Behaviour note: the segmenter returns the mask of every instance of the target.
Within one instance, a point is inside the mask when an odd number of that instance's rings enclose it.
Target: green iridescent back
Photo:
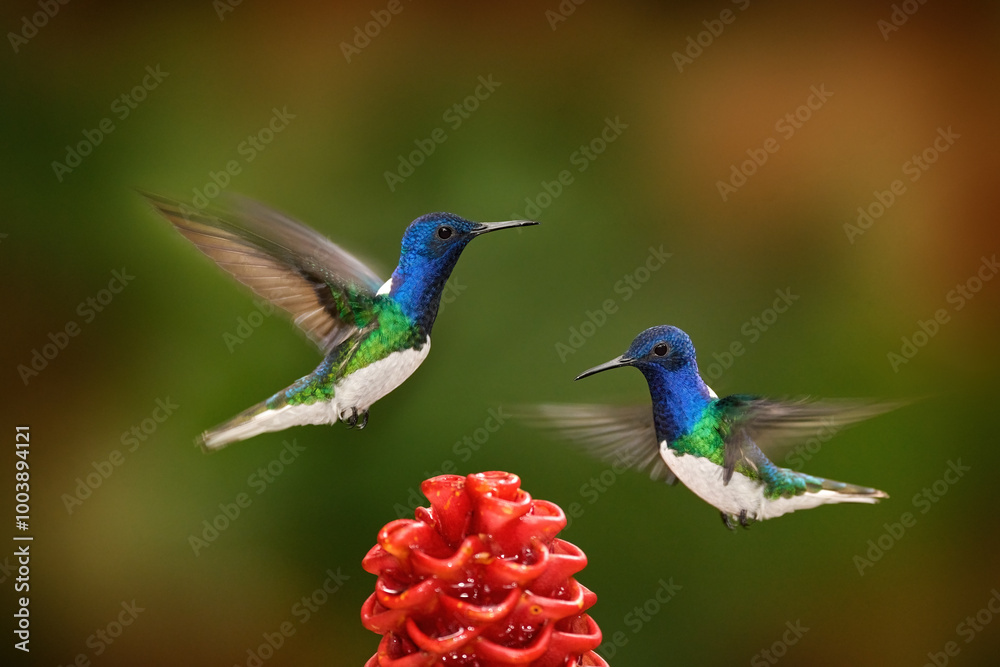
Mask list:
[[[387,357],[391,353],[425,344],[426,335],[402,310],[398,302],[388,296],[382,295],[370,300],[367,308],[359,308],[359,300],[352,298],[351,311],[359,330],[335,348],[317,368],[313,373],[300,379],[284,391],[274,395],[266,403],[268,408],[273,409],[286,405],[310,404],[319,401],[330,401],[334,396],[334,388],[337,381],[346,376]]]

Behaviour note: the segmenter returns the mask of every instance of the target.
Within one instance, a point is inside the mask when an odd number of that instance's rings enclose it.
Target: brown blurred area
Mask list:
[[[375,583],[359,561],[421,480],[451,461],[463,472],[509,469],[535,497],[587,507],[565,535],[591,558],[579,579],[600,597],[591,612],[608,637],[622,629],[629,642],[614,649],[613,665],[755,663],[797,619],[811,629],[779,661],[788,665],[923,664],[954,640],[957,665],[989,665],[1000,650],[1000,623],[986,624],[967,641],[959,626],[986,605],[997,577],[995,415],[1000,280],[983,279],[1000,247],[997,154],[1000,7],[994,2],[801,3],[711,2],[450,4],[407,0],[363,47],[352,41],[387,3],[180,2],[153,6],[69,1],[15,51],[11,40],[40,4],[18,0],[0,8],[0,139],[5,213],[0,222],[4,306],[2,369],[5,424],[32,428],[32,651],[28,657],[8,648],[10,664],[69,665],[82,653],[94,665],[241,665],[286,620],[297,629],[264,665],[363,665],[379,639],[361,628],[357,612]],[[428,211],[449,210],[474,219],[497,220],[538,207],[541,226],[472,246],[453,275],[462,289],[438,319],[431,358],[407,383],[376,406],[365,432],[306,426],[260,437],[206,457],[192,445],[194,436],[311,371],[320,357],[281,317],[268,317],[235,347],[225,341],[255,309],[252,298],[155,217],[133,188],[188,198],[218,177],[232,160],[241,168],[221,190],[250,196],[307,222],[389,275],[407,222]],[[511,421],[471,456],[456,447],[496,406],[530,402],[645,402],[649,395],[634,372],[574,385],[573,376],[620,353],[639,330],[667,322],[691,333],[704,369],[736,340],[747,348],[712,385],[721,394],[925,397],[917,404],[843,432],[806,462],[809,473],[886,488],[892,498],[875,507],[820,507],[729,535],[713,510],[684,488],[665,488],[630,472],[589,504],[580,489],[606,467]],[[583,346],[561,359],[556,346],[609,297],[620,307]],[[672,258],[627,300],[613,287],[661,244]],[[671,576],[683,590],[636,632],[628,615]],[[917,522],[861,575],[856,563],[907,511]],[[385,178],[439,127],[448,137],[394,188]],[[306,451],[262,489],[251,480],[293,437]],[[252,160],[240,148],[278,109],[294,117]],[[303,621],[295,606],[339,569],[348,577],[339,591]],[[191,543],[242,492],[253,501],[202,550]],[[745,328],[786,287],[802,297],[766,331]],[[19,371],[71,321],[81,328],[35,376]],[[68,174],[53,168],[107,117],[115,125]],[[957,459],[972,469],[923,511],[919,498]],[[119,100],[157,66],[169,74],[121,117]],[[890,360],[942,308],[948,317],[902,365]],[[96,639],[131,601],[143,609],[112,643]],[[500,85],[463,116],[447,115],[491,75]],[[122,269],[135,279],[98,310],[88,305]],[[122,461],[84,499],[77,489],[118,451]],[[141,430],[160,399],[180,406],[151,432]],[[0,465],[0,498],[12,498],[10,446]],[[614,140],[593,144],[609,122],[626,126]],[[11,627],[15,592],[6,578],[5,615]],[[573,180],[541,205],[564,170]],[[883,211],[858,229],[859,209],[876,212]],[[146,436],[132,450],[133,426]]]

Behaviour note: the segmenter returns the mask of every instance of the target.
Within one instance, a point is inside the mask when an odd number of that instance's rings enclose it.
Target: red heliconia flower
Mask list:
[[[363,560],[363,569],[378,576],[375,593],[364,603],[361,614],[364,627],[383,635],[377,654],[366,663],[366,667],[427,667],[438,666],[493,667],[516,665],[539,667],[608,666],[593,650],[601,643],[601,630],[586,612],[596,601],[596,596],[572,577],[586,566],[586,556],[579,548],[554,536],[567,524],[565,514],[556,504],[534,499],[520,488],[520,478],[506,472],[486,472],[465,476],[443,475],[424,481],[421,488],[432,507],[416,509],[415,518],[392,521],[379,532],[378,543]]]

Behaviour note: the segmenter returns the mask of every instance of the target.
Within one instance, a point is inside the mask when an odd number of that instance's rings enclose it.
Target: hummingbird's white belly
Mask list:
[[[368,410],[373,403],[396,388],[411,375],[426,357],[430,348],[429,337],[420,349],[410,349],[394,353],[359,370],[342,379],[334,388],[335,394],[332,400],[309,403],[289,404],[276,409],[264,409],[263,403],[250,409],[250,414],[239,415],[225,424],[203,435],[203,444],[210,449],[217,449],[231,442],[248,438],[261,433],[280,430],[296,425],[311,424],[332,424],[337,422],[345,411],[355,409],[360,413]]]
[[[360,411],[367,411],[372,404],[395,389],[415,371],[428,355],[430,348],[429,336],[419,349],[408,349],[391,353],[386,357],[352,373],[335,384],[333,405],[336,410],[341,411],[356,408]]]
[[[728,484],[723,481],[724,468],[703,457],[686,454],[679,455],[663,441],[659,444],[661,457],[673,473],[694,493],[721,511],[731,515],[738,515],[745,509],[749,518],[759,520],[772,518],[801,509],[813,508],[826,503],[851,502],[874,503],[875,499],[863,496],[843,494],[827,490],[806,493],[788,498],[769,499],[764,496],[765,484],[738,473],[734,473]]]

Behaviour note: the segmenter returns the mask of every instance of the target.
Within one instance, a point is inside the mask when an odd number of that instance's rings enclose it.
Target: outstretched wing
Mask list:
[[[552,430],[562,439],[569,441],[584,450],[587,454],[608,462],[621,463],[638,470],[650,469],[650,478],[672,484],[676,483],[676,478],[660,457],[651,406],[622,406],[579,404],[544,404],[517,408],[516,414],[528,424]]]
[[[788,400],[777,400],[751,395],[731,395],[718,400],[715,407],[720,411],[719,431],[725,443],[724,457],[725,481],[729,481],[737,464],[742,462],[753,468],[758,467],[763,456],[776,454],[789,445],[826,432],[831,433],[850,425],[906,405],[909,401],[882,401],[847,399],[833,400],[816,400],[808,397]]]
[[[326,353],[343,341],[357,328],[361,316],[371,308],[371,302],[382,281],[360,261],[312,229],[250,200],[238,199],[233,211],[198,211],[177,201],[146,193],[142,193],[158,212],[168,219],[178,231],[221,267],[260,296],[288,312],[299,327]]]

